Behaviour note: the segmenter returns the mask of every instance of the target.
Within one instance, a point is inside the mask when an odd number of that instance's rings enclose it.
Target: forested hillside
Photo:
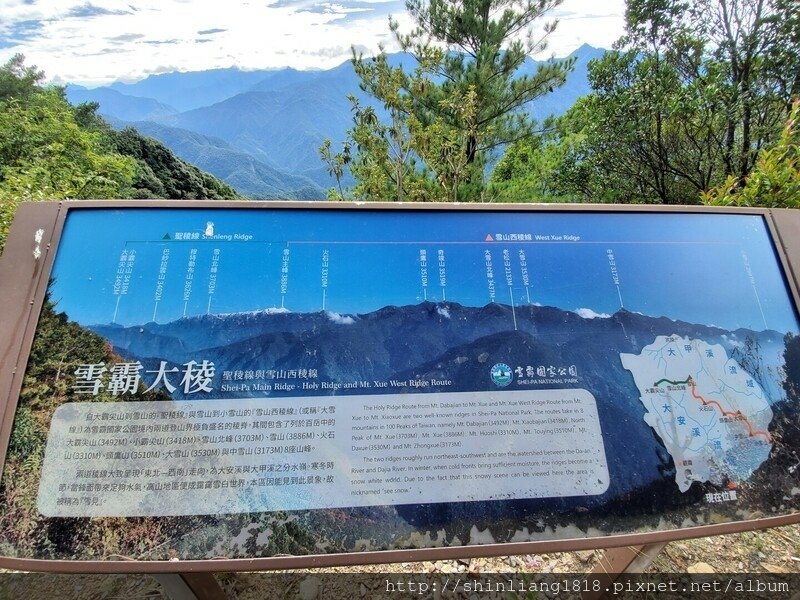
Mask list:
[[[16,56],[0,68],[0,250],[17,206],[21,201],[66,199],[117,198],[221,199],[238,197],[234,189],[177,157],[160,142],[143,136],[133,129],[115,131],[96,113],[97,105],[92,103],[73,106],[66,101],[63,88],[42,85],[44,74],[34,67],[26,66],[22,56]]]

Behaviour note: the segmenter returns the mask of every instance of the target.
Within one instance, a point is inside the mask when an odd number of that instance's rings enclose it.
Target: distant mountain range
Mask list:
[[[74,103],[93,101],[100,104],[99,112],[119,128],[130,125],[162,142],[182,158],[215,175],[244,194],[255,198],[320,199],[334,182],[317,154],[323,139],[329,138],[336,144],[345,139],[346,132],[352,125],[351,105],[346,96],[352,94],[367,102],[350,61],[333,69],[322,71],[300,71],[293,69],[245,71],[236,68],[154,75],[135,83],[115,83],[110,86],[90,89],[73,85],[67,86],[67,98]],[[564,85],[530,104],[529,111],[536,118],[562,114],[579,98],[590,91],[587,76],[587,63],[606,51],[585,45],[573,53],[575,68]],[[390,64],[414,66],[414,58],[406,54],[390,55]],[[540,63],[528,58],[519,74],[534,73]]]
[[[674,466],[667,450],[643,419],[644,409],[633,376],[622,365],[620,353],[639,353],[659,335],[677,335],[721,345],[760,383],[778,412],[786,393],[780,386],[785,343],[779,332],[730,331],[622,310],[608,317],[585,318],[576,313],[555,308],[530,305],[515,307],[516,330],[510,306],[495,303],[480,307],[428,302],[404,307],[389,306],[367,314],[343,315],[329,312],[291,313],[278,310],[184,318],[166,324],[148,323],[136,326],[100,325],[89,328],[112,343],[115,352],[154,371],[162,359],[174,364],[210,359],[216,365],[214,392],[203,397],[253,396],[253,392],[233,393],[219,391],[224,371],[317,369],[319,382],[450,380],[452,385],[428,388],[428,392],[488,392],[502,394],[489,377],[491,366],[500,363],[512,366],[576,366],[578,382],[566,385],[560,382],[514,385],[507,389],[542,389],[572,387],[588,389],[596,398],[612,482],[608,491],[599,497],[577,499],[599,509],[622,496],[656,488],[674,491]],[[414,395],[415,388],[394,387],[389,392]],[[296,391],[290,395],[320,395],[320,391]],[[686,502],[689,497],[674,493],[673,502]],[[648,502],[662,503],[660,495],[650,495]],[[271,396],[275,392],[255,392],[256,396]],[[180,389],[172,397],[182,398]]]

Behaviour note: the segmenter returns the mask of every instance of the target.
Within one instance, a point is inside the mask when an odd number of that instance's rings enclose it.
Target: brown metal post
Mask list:
[[[213,572],[195,572],[193,573],[182,573],[181,576],[186,585],[193,591],[198,600],[225,600],[227,596]]]
[[[172,573],[154,574],[153,576],[159,583],[170,600],[226,600],[227,596],[212,572],[204,572],[202,573]]]
[[[41,202],[25,204],[18,210],[0,259],[0,364],[0,473],[3,468],[9,438],[16,408],[16,403],[34,334],[32,324],[39,312],[43,300],[59,234],[58,219],[62,204],[54,202]]]
[[[587,591],[582,594],[582,600],[600,600],[608,595],[607,589],[624,573],[642,573],[649,567],[667,543],[656,543],[644,545],[614,548],[606,550],[600,560],[588,576],[600,582],[600,591]]]

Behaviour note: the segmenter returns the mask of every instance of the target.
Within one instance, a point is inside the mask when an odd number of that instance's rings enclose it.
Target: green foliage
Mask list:
[[[66,198],[112,197],[132,180],[133,162],[117,154],[104,153],[100,134],[79,128],[71,108],[65,101],[59,89],[48,89],[33,95],[23,102],[15,98],[5,101],[0,107],[0,179],[4,193],[24,199],[35,199],[39,197]]]
[[[7,456],[9,460],[22,460],[36,452],[41,450],[44,441],[42,429],[38,425],[30,409],[26,407],[18,409],[15,418],[15,422],[10,439],[9,443]]]
[[[703,194],[702,199],[707,204],[727,206],[789,208],[800,208],[800,99],[794,103],[790,117],[785,126],[780,139],[775,146],[761,152],[754,168],[746,179],[743,186],[734,176],[729,177],[723,184]]]
[[[136,172],[130,188],[127,192],[128,197],[139,198],[200,199],[233,199],[239,197],[233,188],[175,156],[168,148],[155,139],[143,136],[131,127],[120,131],[109,130],[105,133],[114,152],[136,160]]]
[[[439,100],[441,106],[449,112],[450,118],[439,116],[426,125],[411,119],[420,154],[426,164],[436,175],[436,181],[440,187],[436,197],[455,202],[460,200],[483,199],[483,175],[485,163],[485,156],[471,157],[469,149],[475,146],[479,133],[479,118],[480,102],[475,87],[470,85],[459,99],[454,97]]]
[[[689,14],[698,25],[698,35],[711,62],[723,74],[710,89],[711,95],[724,116],[724,134],[721,138],[724,172],[726,176],[733,175],[741,181],[747,176],[755,163],[758,152],[774,142],[788,113],[793,94],[797,93],[800,40],[797,32],[785,29],[797,26],[796,3],[783,0],[760,0],[756,2],[701,0],[689,10]],[[794,79],[793,84],[786,81],[787,70]],[[704,73],[698,72],[695,77],[701,78]]]
[[[551,10],[561,4],[560,0],[407,0],[406,6],[416,26],[408,35],[400,34],[397,22],[391,22],[391,28],[402,49],[415,55],[426,72],[442,82],[427,87],[414,97],[414,111],[423,125],[428,126],[440,118],[446,125],[464,130],[467,139],[463,149],[468,163],[478,161],[497,147],[531,135],[535,125],[524,110],[526,104],[563,84],[573,65],[571,61],[542,64],[534,75],[520,75],[518,71],[528,54],[533,54],[546,49],[546,37],[555,30],[556,22],[545,23],[543,37],[535,40],[532,26]],[[471,130],[465,130],[459,103],[466,99],[471,90],[474,94],[474,116]],[[369,80],[362,80],[370,92]],[[441,44],[446,44],[446,51],[442,51]]]
[[[59,313],[52,302],[47,298],[41,312],[20,396],[19,405],[38,411],[50,411],[65,401],[85,400],[85,397],[75,396],[72,391],[74,382],[74,372],[78,365],[87,364],[106,363],[115,359],[110,346],[103,338],[73,322],[69,321],[65,313]],[[109,401],[117,398],[104,391],[92,399],[99,401]]]
[[[509,195],[545,195],[559,198],[636,203],[645,202],[693,204],[710,188],[740,186],[753,168],[759,153],[777,142],[792,94],[798,90],[798,18],[783,0],[747,3],[730,0],[701,0],[692,3],[675,0],[627,0],[626,33],[616,44],[616,50],[590,63],[589,77],[593,92],[578,103],[540,141],[510,148],[509,164],[519,163],[521,155],[534,171],[523,176],[518,165],[493,178],[493,185],[502,200]]]
[[[18,204],[23,201],[102,198],[142,198],[203,199],[234,198],[238,196],[232,188],[178,158],[156,140],[143,137],[134,130],[114,131],[96,114],[97,104],[69,105],[61,88],[39,86],[44,75],[33,67],[25,67],[23,56],[17,55],[0,68],[0,247],[1,251]]]
[[[373,107],[361,105],[354,95],[350,97],[353,111],[354,127],[349,131],[350,139],[343,145],[343,151],[332,158],[341,167],[347,164],[357,183],[350,192],[354,197],[362,199],[383,199],[401,201],[429,201],[443,198],[457,200],[468,164],[463,148],[466,141],[463,134],[471,128],[464,118],[474,114],[475,96],[471,89],[454,110],[461,119],[456,126],[447,125],[441,117],[423,125],[414,109],[415,100],[434,84],[427,73],[436,59],[424,58],[410,75],[402,67],[391,67],[384,53],[372,59],[354,58],[355,69],[362,81],[369,81],[373,94],[382,98],[389,123],[382,123]],[[320,151],[325,153],[330,145],[326,143]],[[355,147],[355,156],[351,156],[350,149]]]
[[[775,80],[780,98],[791,99],[800,97],[800,43],[800,12],[797,8],[796,0],[773,0],[774,11],[770,16],[769,26],[774,30],[774,42],[770,44],[767,53],[767,65]]]
[[[354,96],[350,96],[353,114],[354,126],[349,133],[356,155],[350,162],[350,170],[357,182],[352,192],[356,198],[402,201],[406,200],[425,201],[433,195],[435,187],[427,170],[423,165],[418,164],[420,148],[415,135],[419,130],[417,117],[413,113],[414,95],[431,83],[419,65],[411,76],[400,67],[390,67],[386,54],[382,54],[369,60],[354,56],[354,68],[364,87],[383,102],[383,107],[388,116],[388,123],[382,123],[375,109],[370,106],[362,106]]]
[[[349,138],[342,145],[342,151],[331,155],[331,140],[325,140],[319,152],[329,171],[337,180],[338,189],[332,192],[333,199],[343,199],[346,195],[341,185],[344,168],[348,167],[357,183],[347,193],[354,198],[368,200],[424,201],[435,200],[440,193],[433,174],[419,158],[430,156],[429,139],[413,110],[413,97],[432,84],[421,63],[411,75],[400,67],[392,67],[385,52],[370,60],[354,56],[354,68],[362,81],[369,81],[374,95],[381,97],[389,123],[382,123],[374,107],[362,105],[355,96],[349,96],[352,108],[354,127],[348,132]]]
[[[722,176],[721,147],[714,134],[723,126],[714,107],[714,102],[708,102],[694,83],[684,83],[678,70],[660,54],[642,54],[640,49],[634,48],[623,52],[611,52],[590,66],[590,80],[594,93],[587,98],[580,109],[570,111],[566,118],[578,118],[577,128],[584,136],[583,158],[587,163],[583,169],[588,176],[583,189],[575,188],[576,192],[596,194],[605,188],[611,200],[624,203],[657,202],[669,204],[696,203],[699,192],[706,189]]]
[[[349,164],[351,159],[351,150],[349,142],[344,142],[342,152],[333,154],[331,150],[331,139],[325,139],[322,146],[318,150],[321,158],[328,168],[328,172],[331,177],[334,177],[337,183],[337,188],[329,190],[328,195],[329,199],[334,200],[340,200],[344,199],[344,191],[342,187],[342,182],[345,166]]]
[[[37,92],[38,87],[44,78],[44,73],[31,66],[25,66],[24,62],[25,60],[23,54],[16,54],[0,68],[0,102],[14,98],[18,100],[22,100],[26,99]]]
[[[354,123],[345,146],[356,155],[330,154],[330,142],[321,148],[322,157],[335,177],[347,165],[357,182],[351,194],[361,199],[473,201],[485,198],[484,171],[495,149],[530,136],[536,127],[524,108],[527,103],[561,85],[572,67],[572,61],[546,63],[533,76],[518,73],[527,55],[545,48],[545,37],[555,29],[555,23],[545,24],[543,39],[533,39],[532,26],[549,10],[559,5],[562,0],[408,0],[405,5],[416,25],[409,34],[400,33],[398,23],[390,19],[390,27],[401,49],[414,55],[418,64],[413,71],[391,66],[384,51],[373,59],[354,54],[353,62],[362,89],[381,103],[387,115],[387,122],[382,122],[374,108],[363,106],[352,97]]]
[[[501,202],[571,202],[580,201],[584,194],[598,202],[607,201],[604,190],[590,190],[586,186],[590,185],[592,180],[587,173],[588,162],[580,159],[585,151],[586,135],[580,127],[575,128],[576,115],[585,109],[585,99],[579,99],[568,114],[555,121],[547,133],[522,140],[510,146],[492,173],[487,193],[493,200]]]
[[[11,219],[18,203],[22,201],[73,198],[114,198],[130,185],[135,171],[134,161],[117,154],[104,152],[100,134],[82,129],[75,120],[72,110],[59,89],[45,89],[30,94],[24,101],[12,96],[0,103],[0,232],[0,249],[4,242]]]
[[[133,178],[129,186],[122,190],[119,197],[141,199],[234,199],[239,196],[233,188],[174,155],[169,149],[156,139],[144,136],[135,129],[130,127],[117,131],[111,128],[97,113],[99,106],[96,102],[89,102],[72,107],[76,121],[82,128],[99,133],[106,152],[118,154],[133,159],[135,166]]]

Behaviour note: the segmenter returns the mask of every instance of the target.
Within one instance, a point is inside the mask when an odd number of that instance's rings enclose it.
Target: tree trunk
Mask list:
[[[743,82],[743,100],[742,137],[740,161],[738,177],[739,177],[740,185],[744,185],[744,180],[750,171],[751,159],[751,133],[752,111],[752,103],[750,95],[749,83],[746,78]]]
[[[472,164],[475,160],[477,153],[477,138],[474,134],[470,134],[467,140],[466,151],[467,164]]]

